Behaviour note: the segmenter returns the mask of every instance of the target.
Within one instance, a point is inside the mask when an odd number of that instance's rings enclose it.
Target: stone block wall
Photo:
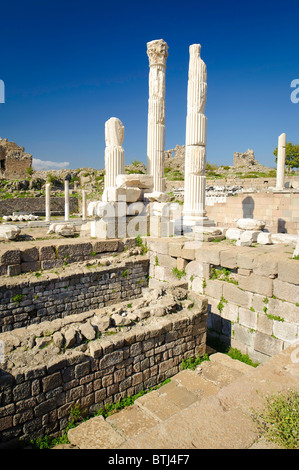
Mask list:
[[[214,206],[206,206],[207,214],[210,219],[216,220],[218,226],[235,226],[234,219],[241,218],[252,218],[266,221],[266,228],[272,233],[284,233],[297,234],[299,229],[299,200],[298,193],[291,192],[281,193],[270,193],[241,193],[232,197],[227,197],[225,203],[219,203]]]
[[[84,312],[89,309],[102,307],[128,299],[132,299],[140,296],[142,292],[142,287],[147,285],[148,260],[141,256],[139,260],[123,262],[116,266],[108,268],[104,267],[82,268],[76,271],[57,274],[48,272],[46,278],[42,280],[38,277],[33,276],[27,280],[14,278],[13,282],[3,280],[0,287],[0,332],[8,331],[44,321],[53,319],[72,314]]]
[[[298,339],[299,329],[299,261],[290,259],[293,251],[284,246],[236,247],[225,242],[217,243],[188,242],[184,239],[151,239],[147,242],[150,249],[150,287],[171,284],[179,277],[189,283],[189,289],[208,297],[208,344],[225,347],[232,346],[248,354],[251,358],[262,362],[281,351],[288,345]]]
[[[15,212],[25,212],[38,215],[45,215],[45,197],[27,197],[23,198],[8,198],[4,200],[0,200],[0,216],[5,216],[11,215]],[[52,214],[64,214],[64,197],[51,197],[50,201],[51,209]],[[78,213],[78,198],[70,196],[69,200],[70,208],[70,213]]]
[[[89,350],[85,352],[73,351],[51,357],[48,362],[36,365],[27,364],[21,369],[14,370],[13,374],[0,370],[0,444],[15,438],[32,439],[50,434],[59,434],[65,429],[69,420],[71,408],[78,405],[90,415],[108,403],[114,403],[127,396],[136,394],[142,390],[147,390],[179,372],[183,357],[203,355],[205,351],[207,301],[203,299],[195,310],[187,310],[160,318],[143,326],[137,326],[126,332],[89,342]]]
[[[60,240],[44,241],[36,241],[33,243],[20,244],[14,245],[11,249],[4,245],[0,249],[0,276],[14,276],[22,273],[53,269],[62,266],[63,264],[90,260],[100,258],[105,254],[118,252],[124,250],[124,243],[119,240],[92,240],[89,242],[84,242],[74,239],[68,239],[68,241],[61,239]]]

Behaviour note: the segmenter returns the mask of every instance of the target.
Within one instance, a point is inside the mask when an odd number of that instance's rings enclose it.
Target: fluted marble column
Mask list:
[[[106,144],[105,153],[105,172],[104,183],[105,189],[110,188],[116,187],[116,176],[120,174],[125,174],[125,169],[124,150],[122,147],[124,136],[124,127],[122,123],[118,118],[112,117],[105,124],[105,140]]]
[[[65,199],[65,221],[69,221],[69,181],[67,180],[66,179],[64,183]]]
[[[85,221],[87,217],[87,203],[86,194],[86,190],[82,190],[82,220]]]
[[[163,39],[151,41],[147,43],[147,53],[149,60],[150,71],[149,74],[149,89],[148,112],[147,150],[147,173],[153,176],[153,192],[162,192],[165,190],[164,167],[165,135],[165,80],[166,62],[168,55],[168,45]]]
[[[206,159],[207,119],[204,114],[207,96],[207,74],[206,65],[200,56],[201,48],[200,44],[194,44],[189,47],[190,57],[189,64],[187,103],[185,162],[184,202],[183,214],[184,218],[184,223],[191,224],[195,224],[210,225],[209,220],[206,215],[205,204],[205,195],[206,179],[205,175]]]
[[[286,154],[286,134],[284,133],[279,136],[278,142],[277,163],[277,168],[276,185],[276,189],[280,190],[284,189],[285,164]]]

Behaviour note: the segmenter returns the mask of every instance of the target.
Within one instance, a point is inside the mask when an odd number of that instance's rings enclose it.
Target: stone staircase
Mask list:
[[[71,444],[67,446],[59,446],[55,448],[104,449],[219,449],[278,448],[277,446],[259,439],[251,416],[252,412],[263,406],[266,394],[290,389],[299,390],[299,363],[294,360],[294,345],[256,368],[247,365],[220,353],[215,353],[210,356],[210,361],[203,362],[195,371],[183,370],[173,377],[169,383],[137,399],[133,405],[104,419],[100,416],[89,419],[68,432],[68,438]]]

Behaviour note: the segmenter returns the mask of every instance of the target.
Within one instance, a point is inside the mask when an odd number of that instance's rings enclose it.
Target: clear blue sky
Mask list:
[[[148,87],[149,69],[145,43],[162,37],[169,45],[166,74],[166,150],[185,143],[185,130],[189,49],[189,44],[198,43],[202,44],[202,58],[207,63],[208,79],[208,96],[206,110],[208,125],[207,160],[211,163],[232,165],[234,151],[243,152],[251,148],[260,164],[275,166],[273,153],[279,134],[286,132],[288,141],[299,143],[299,105],[291,102],[291,81],[299,78],[299,1],[239,1],[199,0],[195,1],[155,0],[148,1],[40,0],[10,0],[1,3],[0,58],[0,77],[5,83],[5,103],[0,105],[0,136],[21,145],[37,159],[59,163],[68,162],[70,168],[88,167],[103,168],[105,143],[104,132],[105,121],[114,116],[120,118],[125,127],[124,148],[127,165],[134,159],[146,161]]]

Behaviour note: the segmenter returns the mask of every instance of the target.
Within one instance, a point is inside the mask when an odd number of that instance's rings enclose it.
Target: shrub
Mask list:
[[[262,412],[258,412],[253,413],[253,419],[256,423],[259,434],[264,436],[269,441],[271,441],[287,449],[295,449],[299,447],[299,391],[288,390],[288,391],[266,396],[266,403]]]

